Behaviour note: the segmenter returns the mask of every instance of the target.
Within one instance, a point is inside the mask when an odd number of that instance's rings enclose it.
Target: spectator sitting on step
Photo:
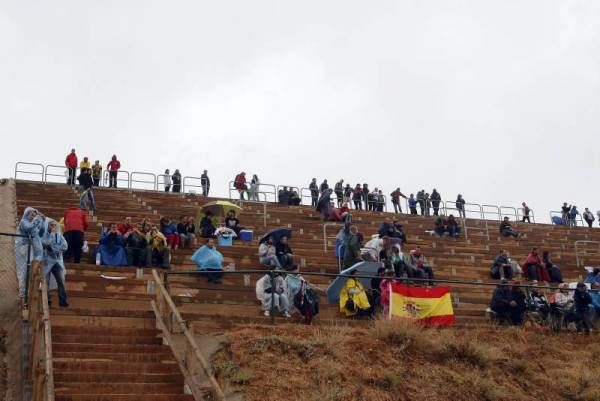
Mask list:
[[[517,231],[513,229],[510,222],[508,217],[504,217],[504,218],[499,227],[499,230],[502,235],[508,237],[513,236],[511,237],[518,238],[522,236],[518,231]]]
[[[513,273],[512,266],[509,259],[507,251],[503,248],[495,259],[491,269],[491,276],[493,279],[508,280],[513,280]]]
[[[239,220],[236,216],[236,214],[234,210],[229,210],[224,221],[226,227],[234,231],[237,237],[238,236],[240,232],[244,227],[240,225],[240,221]]]
[[[257,281],[256,286],[256,292],[257,296],[261,302],[264,315],[268,317],[271,316],[271,312],[279,311],[284,317],[288,318],[292,317],[289,312],[290,304],[287,294],[288,294],[286,283],[282,275],[282,272],[277,272],[271,278],[271,274],[267,274]]]
[[[136,228],[132,226],[132,229],[127,231],[124,236],[128,266],[145,267],[147,264],[147,260],[149,251],[148,242],[145,235]]]
[[[60,228],[56,221],[47,218],[46,223],[47,227],[41,241],[44,248],[42,265],[44,274],[48,285],[48,304],[50,305],[51,301],[50,290],[54,289],[58,289],[59,307],[68,307],[65,280],[65,273],[66,271],[63,260],[63,253],[68,249],[68,245],[65,239],[60,233]]]
[[[447,219],[441,216],[437,217],[434,223],[434,233],[439,236],[450,236],[457,239],[460,235],[460,227],[454,216],[450,214]]]
[[[278,191],[278,203],[281,204],[285,205],[289,205],[289,193],[288,188],[289,187],[285,186],[283,188]]]
[[[355,277],[356,273],[356,270],[352,270],[349,277],[340,292],[339,301],[340,312],[345,314],[346,317],[357,316],[365,316],[372,317],[374,311],[366,291],[363,285],[358,278]]]
[[[408,202],[410,213],[412,215],[417,215],[417,203],[418,203],[414,196],[415,195],[411,193],[409,197]]]
[[[349,234],[344,245],[345,246],[344,257],[344,268],[348,268],[352,266],[357,262],[362,261],[361,250],[361,243],[359,235],[357,226],[351,225],[349,230]]]
[[[127,266],[127,263],[124,238],[118,230],[116,223],[111,223],[109,230],[103,233],[99,242],[98,251],[102,265],[115,266]]]
[[[261,264],[270,268],[281,269],[281,266],[277,257],[276,250],[275,246],[273,244],[273,240],[270,235],[267,240],[259,245],[258,251],[259,261]]]
[[[159,231],[157,227],[153,226],[150,230],[146,237],[149,249],[148,262],[153,266],[159,266],[165,268],[169,268],[169,264],[170,254],[169,249],[167,245],[167,241],[164,235]]]
[[[423,278],[430,280],[434,279],[433,269],[431,265],[427,264],[427,262],[421,250],[420,246],[417,246],[415,249],[411,250],[410,255],[408,262],[411,265],[415,267],[423,272]],[[429,285],[435,285],[434,281],[429,281]]]
[[[537,287],[539,283],[535,280],[531,282],[532,287],[529,290],[526,301],[530,311],[538,314],[542,321],[546,319],[550,311],[550,307],[548,301],[543,293]]]
[[[549,251],[544,251],[542,256],[543,262],[550,278],[550,283],[562,283],[563,281],[561,270],[552,262],[551,257]]]
[[[65,213],[63,218],[64,226],[64,236],[68,244],[68,248],[64,255],[64,259],[68,261],[73,258],[74,263],[80,263],[82,248],[84,244],[84,234],[87,229],[88,225],[86,213],[78,207],[72,206]]]
[[[507,280],[504,280],[495,288],[490,305],[490,308],[496,316],[496,321],[500,324],[509,323],[513,325],[521,325],[523,318],[523,314],[525,310],[525,298],[524,293],[522,297],[517,292],[513,292]],[[518,281],[514,283],[518,285]]]
[[[213,216],[212,212],[206,210],[205,215],[201,220],[200,225],[200,231],[201,237],[205,238],[209,238],[213,237],[216,230],[216,228],[214,225],[212,220]]]
[[[182,248],[186,246],[190,247],[194,243],[195,237],[195,226],[192,217],[181,216],[178,224],[177,225],[177,232],[180,237],[180,243]]]
[[[172,223],[170,219],[166,217],[162,217],[160,220],[160,231],[167,240],[167,245],[169,249],[178,249],[181,243],[181,238],[177,231],[177,226],[173,223]]]
[[[135,226],[131,224],[132,220],[131,217],[126,217],[124,223],[120,223],[117,227],[117,229],[121,235],[125,236],[126,234],[136,228]]]
[[[394,271],[394,275],[398,278],[423,278],[423,272],[419,270],[414,266],[409,264],[399,245],[394,245],[391,249],[391,253],[388,258],[390,264]]]
[[[192,256],[191,258],[196,264],[197,270],[207,272],[206,276],[209,283],[211,282],[219,285],[223,276],[223,266],[222,266],[224,258],[222,254],[216,249],[214,239],[209,238],[204,246],[200,247]]]
[[[344,223],[348,223],[352,221],[352,217],[348,202],[343,202],[341,208],[338,209],[339,216],[341,221]]]
[[[291,190],[290,192],[289,201],[289,205],[295,206],[299,206],[301,202],[301,199],[297,191],[295,190]]]
[[[578,334],[581,334],[583,329],[586,335],[590,335],[594,327],[591,318],[591,313],[590,306],[593,302],[585,283],[579,281],[573,295],[575,317],[575,321]]]
[[[447,223],[446,219],[440,216],[435,219],[434,224],[434,233],[439,236],[443,236],[448,235],[447,232],[448,232],[447,227]]]
[[[542,261],[537,251],[537,248],[532,248],[532,250],[526,259],[523,265],[523,271],[526,278],[530,281],[536,280],[543,282],[550,282],[550,278]]]
[[[294,255],[291,248],[288,243],[288,239],[287,236],[282,236],[275,246],[276,250],[276,255],[280,265],[283,269],[289,271],[297,269],[294,263]]]
[[[600,289],[600,267],[594,267],[592,271],[585,277],[584,283],[589,284],[590,284],[592,289]]]
[[[145,234],[149,233],[152,228],[152,224],[149,219],[145,218],[143,218],[139,225],[139,230],[144,234]]]

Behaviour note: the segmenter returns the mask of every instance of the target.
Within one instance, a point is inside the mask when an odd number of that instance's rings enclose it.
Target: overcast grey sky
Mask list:
[[[354,185],[358,181],[385,188],[387,195],[398,185],[406,193],[437,187],[444,199],[453,199],[460,191],[469,202],[517,205],[525,199],[541,218],[565,200],[600,210],[596,176],[600,163],[596,155],[600,140],[600,1],[503,0],[487,1],[237,1],[0,1],[0,133],[4,142],[0,159],[0,176],[11,176],[16,160],[62,164],[70,148],[104,163],[116,152],[124,169],[157,172],[177,168],[185,175],[199,175],[208,168],[215,193],[226,194],[227,183],[239,170],[258,174],[263,182],[306,186],[313,176],[333,182],[341,178]]]

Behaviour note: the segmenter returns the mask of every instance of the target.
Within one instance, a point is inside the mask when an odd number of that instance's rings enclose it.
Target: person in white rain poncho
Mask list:
[[[68,248],[67,242],[60,232],[60,227],[56,221],[51,219],[46,219],[46,229],[42,238],[42,242],[44,253],[42,264],[44,274],[48,284],[48,290],[58,289],[59,307],[68,307],[66,290],[65,285],[65,279],[66,271],[63,260],[63,254]],[[49,305],[51,299],[49,291],[48,298]]]
[[[43,256],[43,250],[41,240],[41,235],[43,234],[45,217],[38,212],[35,208],[27,207],[24,212],[23,216],[17,228],[17,234],[26,236],[32,239],[20,237],[16,241],[16,265],[19,288],[19,294],[22,299],[25,297],[27,283],[28,255],[30,243],[31,240],[31,252],[29,256],[29,261],[41,261]]]
[[[261,301],[263,310],[265,316],[270,316],[271,310],[273,305],[273,310],[277,310],[288,318],[292,316],[289,313],[289,301],[287,293],[285,281],[280,272],[276,272],[275,271],[273,281],[268,273],[256,282],[256,293],[257,299]],[[275,282],[273,285],[271,281]]]

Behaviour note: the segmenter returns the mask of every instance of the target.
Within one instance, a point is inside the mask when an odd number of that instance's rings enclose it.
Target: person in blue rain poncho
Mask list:
[[[46,219],[46,227],[45,232],[41,240],[44,250],[42,263],[43,273],[48,284],[48,303],[50,304],[51,295],[49,290],[58,289],[59,307],[68,307],[66,290],[65,285],[65,279],[66,271],[63,260],[63,253],[69,248],[66,240],[60,232],[60,227],[56,221],[51,219]]]
[[[98,253],[100,253],[102,265],[115,266],[127,266],[127,261],[125,247],[125,242],[123,237],[117,228],[117,224],[112,223],[109,231],[103,233],[98,246]]]
[[[26,236],[32,239],[21,237],[17,238],[15,246],[16,250],[16,259],[17,275],[19,286],[19,295],[23,300],[25,296],[27,283],[28,255],[29,244],[31,240],[31,248],[30,261],[41,261],[43,257],[43,250],[41,241],[41,237],[44,232],[44,225],[45,217],[39,213],[37,209],[31,207],[27,207],[24,212],[23,216],[17,228],[17,234]]]
[[[208,281],[217,284],[221,283],[222,273],[223,269],[222,265],[224,259],[222,254],[215,248],[214,239],[210,238],[206,242],[206,244],[195,251],[191,258],[195,262],[198,271],[202,271],[211,272],[206,274]]]

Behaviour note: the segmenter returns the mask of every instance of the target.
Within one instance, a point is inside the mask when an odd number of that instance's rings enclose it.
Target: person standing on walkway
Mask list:
[[[75,206],[71,206],[66,211],[63,218],[64,220],[64,236],[68,246],[68,248],[64,255],[65,260],[73,259],[74,263],[80,263],[82,248],[84,244],[84,233],[88,226],[86,213],[80,208]]]
[[[165,192],[169,192],[171,187],[172,180],[171,179],[170,170],[168,169],[166,169],[164,173],[164,190]]]
[[[585,208],[585,210],[583,214],[583,218],[591,229],[593,223],[595,220],[595,218],[593,214],[589,209],[590,208]]]
[[[319,192],[319,187],[316,181],[316,177],[315,179],[314,177],[309,185],[309,189],[311,193],[311,207],[316,207],[318,202],[319,196],[320,190]]]
[[[208,197],[210,188],[210,180],[207,174],[207,170],[204,170],[202,175],[201,176],[201,183],[203,195],[204,197]]]
[[[530,214],[531,210],[525,202],[523,202],[522,205],[523,214],[522,218],[522,222],[526,222],[530,223]]]
[[[68,174],[67,183],[69,185],[74,185],[75,183],[76,175],[78,164],[78,159],[74,148],[73,147],[70,154],[68,154],[65,160],[65,165],[68,170]]]
[[[121,165],[119,161],[118,160],[116,155],[113,155],[110,162],[109,162],[107,166],[107,170],[109,173],[109,187],[113,188],[117,188],[117,177],[118,171],[121,167]]]
[[[93,185],[97,188],[100,184],[101,179],[102,175],[102,166],[100,165],[99,160],[96,160],[93,166],[91,167],[92,171]]]

